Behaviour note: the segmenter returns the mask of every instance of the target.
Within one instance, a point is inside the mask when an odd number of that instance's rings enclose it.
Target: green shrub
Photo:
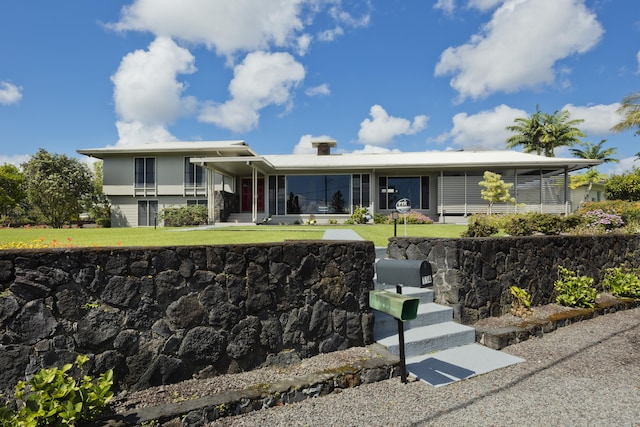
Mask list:
[[[56,368],[40,369],[31,379],[28,383],[21,381],[15,386],[15,395],[17,407],[17,411],[13,411],[6,405],[0,404],[0,426],[27,426],[32,427],[44,425],[63,425],[72,426],[92,420],[101,413],[106,405],[113,397],[111,389],[113,382],[113,373],[111,369],[104,373],[95,381],[89,376],[85,375],[78,381],[68,374],[73,365],[68,363],[60,369]],[[76,359],[76,364],[81,371],[83,366],[88,360],[87,356],[79,355]]]
[[[371,215],[370,215],[367,207],[357,205],[354,209],[353,214],[343,223],[348,224],[365,224],[371,219]]]
[[[579,276],[573,271],[567,269],[561,266],[557,266],[560,278],[554,282],[554,288],[558,293],[556,300],[557,303],[565,306],[590,308],[594,307],[597,296],[597,290],[592,287],[594,279],[587,276]]]
[[[610,291],[612,295],[619,297],[640,298],[640,279],[637,269],[628,269],[621,267],[607,269],[605,275],[603,282],[603,288]]]
[[[188,205],[186,206],[171,208],[166,208],[161,211],[159,215],[159,219],[164,221],[164,225],[168,227],[173,227],[194,226],[206,224],[208,219],[208,211],[206,205]]]
[[[389,223],[389,219],[388,216],[379,212],[378,212],[376,213],[375,213],[373,218],[374,224],[387,224]],[[391,220],[391,224],[393,222],[392,218]]]
[[[503,222],[504,231],[508,234],[514,236],[527,236],[536,233],[541,233],[547,235],[557,235],[573,228],[581,222],[581,217],[573,214],[565,217],[560,215],[547,213],[530,212],[530,213],[507,215]]]
[[[492,215],[477,214],[469,217],[468,220],[468,230],[462,233],[462,237],[488,237],[499,232],[499,228],[496,224],[496,220],[494,219]]]

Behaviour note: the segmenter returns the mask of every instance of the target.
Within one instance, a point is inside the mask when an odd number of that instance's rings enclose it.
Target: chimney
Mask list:
[[[312,147],[317,148],[317,155],[319,156],[326,155],[330,155],[331,153],[331,148],[336,147],[338,143],[334,140],[332,141],[312,141]]]

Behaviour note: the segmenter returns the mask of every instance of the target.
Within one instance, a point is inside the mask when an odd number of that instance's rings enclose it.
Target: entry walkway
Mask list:
[[[365,240],[354,231],[350,229],[330,229],[326,230],[323,236],[323,240]]]

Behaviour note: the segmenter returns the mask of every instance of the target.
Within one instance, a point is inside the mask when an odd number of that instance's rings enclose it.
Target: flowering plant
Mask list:
[[[620,215],[608,213],[605,212],[601,209],[594,210],[588,211],[583,214],[587,225],[590,227],[599,228],[603,228],[608,231],[624,226],[624,221]]]

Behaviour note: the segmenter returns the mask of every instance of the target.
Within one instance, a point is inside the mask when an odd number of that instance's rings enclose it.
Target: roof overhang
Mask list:
[[[206,167],[206,168],[232,176],[243,176],[250,175],[254,168],[264,175],[274,174],[276,170],[270,162],[263,157],[258,156],[254,157],[240,156],[242,157],[194,157],[190,159],[191,163]]]

